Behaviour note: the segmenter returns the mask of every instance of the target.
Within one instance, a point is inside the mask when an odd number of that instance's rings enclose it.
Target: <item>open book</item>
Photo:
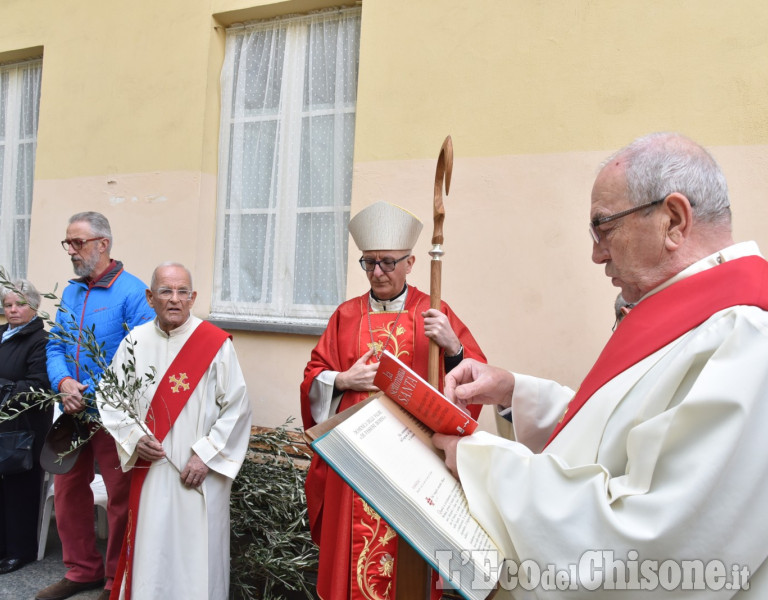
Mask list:
[[[305,432],[313,448],[367,502],[442,576],[447,588],[455,588],[466,600],[484,600],[493,592],[501,571],[502,552],[471,515],[461,486],[444,464],[443,456],[431,443],[432,430],[403,408],[402,404],[381,392]],[[417,396],[411,395],[406,407],[413,409]],[[438,399],[451,403],[432,388]],[[379,371],[386,365],[383,359]]]

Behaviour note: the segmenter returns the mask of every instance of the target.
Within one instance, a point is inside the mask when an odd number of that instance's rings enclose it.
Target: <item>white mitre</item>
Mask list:
[[[349,223],[348,229],[360,251],[379,250],[409,250],[414,248],[423,227],[422,222],[414,215],[400,206],[380,201],[360,211]]]

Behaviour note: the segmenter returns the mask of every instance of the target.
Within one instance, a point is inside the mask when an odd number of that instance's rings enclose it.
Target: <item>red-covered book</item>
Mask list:
[[[410,368],[388,351],[384,351],[381,356],[377,372],[374,378],[374,384],[390,398],[435,432],[451,435],[468,435],[475,431],[479,423],[448,399]]]

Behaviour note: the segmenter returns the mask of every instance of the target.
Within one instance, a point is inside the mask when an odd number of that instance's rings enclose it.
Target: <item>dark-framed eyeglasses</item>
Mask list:
[[[601,238],[599,227],[604,224],[624,217],[641,210],[647,208],[663,203],[666,198],[667,197],[642,204],[620,212],[607,216],[592,219],[589,225],[589,232],[595,244],[599,243]]]
[[[71,239],[66,239],[61,241],[61,245],[65,251],[69,251],[70,247],[76,251],[81,250],[85,244],[94,241],[98,240],[105,239],[104,237],[93,237],[95,238],[83,239],[79,239],[75,238]]]
[[[363,257],[358,260],[363,270],[367,272],[373,272],[377,265],[384,272],[392,272],[398,263],[410,256],[410,253],[398,259],[386,258],[378,261],[372,258]]]
[[[188,300],[192,297],[193,291],[185,288],[179,289],[174,289],[163,287],[153,291],[153,295],[158,297],[163,300],[169,300],[177,295],[180,300]]]

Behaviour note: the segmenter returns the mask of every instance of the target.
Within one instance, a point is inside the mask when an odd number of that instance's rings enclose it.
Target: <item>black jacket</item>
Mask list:
[[[47,337],[42,320],[38,317],[20,331],[4,342],[0,342],[0,378],[16,382],[14,394],[28,392],[32,388],[49,390],[49,383],[46,368],[46,349]],[[20,429],[34,430],[36,434],[35,446],[41,445],[51,419],[51,410],[33,409],[14,419],[0,423],[0,431],[8,431]],[[8,324],[0,326],[0,335],[7,330]]]

